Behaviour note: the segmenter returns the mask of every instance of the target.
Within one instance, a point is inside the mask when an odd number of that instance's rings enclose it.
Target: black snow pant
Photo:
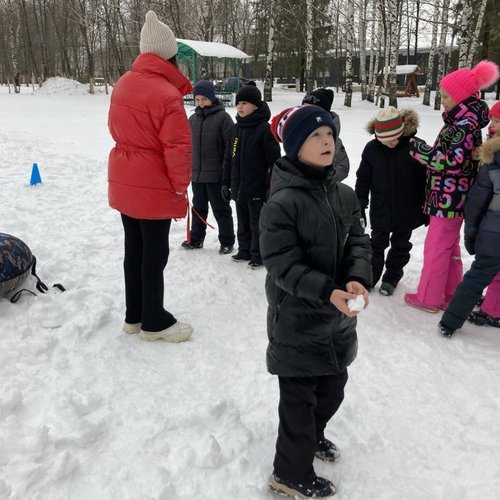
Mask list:
[[[259,221],[260,215],[264,202],[260,200],[253,200],[246,202],[236,201],[236,206],[238,226],[237,232],[238,246],[238,252],[243,255],[259,260],[261,260],[259,237]]]
[[[412,245],[410,241],[412,231],[401,231],[388,232],[372,230],[370,239],[373,253],[372,256],[372,274],[373,279],[372,286],[376,285],[382,275],[385,266],[385,272],[382,278],[382,282],[387,282],[396,287],[403,276],[403,268],[409,262]],[[390,246],[387,257],[385,257],[385,249]]]
[[[496,257],[476,255],[469,271],[465,273],[463,280],[456,289],[452,299],[442,317],[441,322],[447,327],[455,330],[461,328],[476,304],[480,299],[485,288],[492,282],[496,275],[500,270],[500,258]]]
[[[206,225],[195,212],[196,211],[203,219],[207,220],[209,209],[209,202],[212,209],[213,213],[218,225],[220,244],[226,246],[233,246],[235,241],[234,227],[233,223],[232,212],[230,204],[223,199],[221,192],[222,183],[200,183],[192,182],[193,202],[191,236],[191,241],[195,242],[204,240],[206,233]]]
[[[125,236],[125,251],[124,264],[126,309],[125,322],[130,323],[142,323],[142,329],[146,331],[160,331],[169,327],[176,323],[175,317],[169,312],[165,310],[163,305],[164,293],[164,282],[163,271],[167,264],[169,253],[169,234],[171,223],[171,219],[155,220],[134,219],[121,213]]]
[[[348,378],[347,369],[342,374],[313,377],[279,377],[280,400],[278,409],[279,415],[279,425],[274,462],[274,473],[280,478],[297,483],[309,483],[315,480],[316,476],[313,466],[313,462],[318,441],[324,439],[324,431],[328,422],[339,408],[344,398],[344,388]]]

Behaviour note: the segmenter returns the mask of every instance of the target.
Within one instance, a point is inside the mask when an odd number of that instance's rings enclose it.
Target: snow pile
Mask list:
[[[42,87],[35,90],[35,95],[68,95],[73,96],[89,94],[89,84],[83,84],[75,80],[69,79],[62,77],[52,77],[45,81]],[[105,87],[103,86],[94,86],[94,93],[105,93]]]

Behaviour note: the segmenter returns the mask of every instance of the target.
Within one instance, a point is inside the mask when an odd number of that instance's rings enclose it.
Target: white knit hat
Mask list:
[[[177,54],[178,49],[175,36],[169,27],[165,24],[159,21],[154,11],[147,11],[145,22],[141,30],[140,41],[140,53],[153,53],[167,60],[171,58]]]

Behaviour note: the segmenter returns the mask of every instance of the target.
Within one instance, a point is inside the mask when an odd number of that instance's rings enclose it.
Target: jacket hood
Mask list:
[[[136,72],[156,74],[164,78],[175,87],[176,87],[183,96],[193,91],[193,88],[189,80],[181,73],[177,67],[168,61],[157,55],[152,53],[143,53],[136,58],[132,66],[131,70]]]
[[[494,162],[494,158],[496,153],[500,150],[500,137],[493,137],[487,141],[482,145],[481,152],[481,159],[482,163],[486,164],[490,164]]]
[[[330,114],[332,118],[335,128],[336,126],[337,138],[338,138],[340,134],[341,130],[340,118],[338,114],[333,111],[330,111]]]
[[[419,123],[419,119],[418,115],[414,110],[410,109],[400,109],[400,115],[403,121],[403,131],[402,136],[411,136],[416,134]],[[375,135],[375,126],[376,118],[372,118],[367,124],[366,129],[370,135]]]

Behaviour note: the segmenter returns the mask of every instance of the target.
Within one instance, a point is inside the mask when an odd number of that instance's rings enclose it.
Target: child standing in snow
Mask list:
[[[489,86],[498,79],[498,66],[491,61],[482,61],[472,69],[459,69],[445,76],[440,83],[442,101],[444,109],[443,116],[444,124],[434,145],[430,146],[420,139],[415,138],[410,141],[410,148],[412,156],[427,167],[426,203],[425,210],[430,216],[430,222],[424,245],[424,261],[419,284],[416,293],[405,294],[405,300],[408,305],[425,311],[434,313],[446,308],[462,278],[463,270],[460,251],[460,230],[463,220],[463,213],[466,197],[476,174],[479,162],[473,156],[473,152],[482,143],[481,130],[488,122],[488,107],[484,101],[479,98],[479,91]]]
[[[470,269],[465,275],[462,282],[458,287],[439,324],[441,333],[446,336],[451,336],[457,329],[461,328],[465,321],[480,298],[484,288],[488,285],[488,290],[480,311],[473,316],[472,322],[477,322],[479,317],[483,319],[483,324],[500,327],[500,304],[499,289],[500,281],[499,277],[500,269],[500,133],[500,103],[497,103],[497,108],[493,107],[490,115],[492,122],[490,129],[495,134],[481,147],[481,158],[482,164],[475,181],[469,193],[465,207],[465,228],[464,232],[465,246],[468,252],[476,257]]]
[[[259,217],[265,201],[268,182],[269,172],[274,162],[280,157],[280,148],[270,131],[268,122],[271,116],[267,103],[263,102],[261,94],[256,85],[247,84],[240,89],[236,96],[236,105],[237,111],[236,122],[233,127],[230,143],[225,155],[222,194],[228,203],[232,197],[236,204],[238,227],[237,231],[238,251],[232,258],[234,262],[247,262],[251,269],[256,269],[262,266],[259,242]]]
[[[332,496],[336,490],[331,482],[316,475],[313,465],[314,457],[331,463],[339,456],[336,447],[324,434],[326,425],[341,405],[348,376],[346,367],[355,359],[357,350],[356,313],[348,307],[348,300],[362,298],[366,308],[368,301],[367,288],[371,282],[369,237],[364,233],[359,204],[352,189],[341,183],[332,165],[336,132],[330,114],[315,105],[305,105],[286,110],[272,120],[273,135],[283,142],[286,156],[278,160],[274,167],[270,199],[263,208],[260,221],[262,258],[267,271],[266,283],[268,336],[267,367],[269,372],[278,376],[280,393],[279,412],[280,420],[273,473],[269,479],[270,488],[279,493],[302,498]]]
[[[212,208],[213,213],[218,225],[220,246],[219,253],[228,254],[232,252],[235,239],[231,206],[222,196],[221,190],[222,184],[222,168],[225,152],[233,126],[233,121],[215,94],[215,90],[211,81],[201,80],[196,85],[193,92],[196,106],[195,111],[188,120],[191,128],[193,150],[192,155],[192,185],[193,198],[192,225],[190,235],[190,241],[184,241],[181,246],[186,249],[201,249],[206,235],[206,220],[208,216],[209,202]]]
[[[377,117],[368,123],[367,129],[370,134],[375,134],[375,139],[368,142],[363,151],[360,166],[356,173],[357,178],[355,190],[363,211],[370,205],[371,240],[372,252],[372,287],[383,277],[379,290],[382,295],[391,296],[403,275],[403,268],[409,262],[412,245],[410,241],[413,230],[425,223],[426,218],[423,212],[425,193],[425,169],[409,155],[409,140],[417,134],[418,116],[413,110],[399,110],[390,106],[378,112]],[[385,250],[389,247],[386,259]]]
[[[301,104],[313,104],[321,107],[330,114],[337,132],[337,137],[335,143],[335,152],[333,161],[333,165],[339,177],[339,180],[344,180],[348,175],[350,167],[349,159],[342,141],[340,137],[341,127],[339,115],[330,109],[334,99],[334,94],[332,90],[327,88],[319,88],[305,95]]]

